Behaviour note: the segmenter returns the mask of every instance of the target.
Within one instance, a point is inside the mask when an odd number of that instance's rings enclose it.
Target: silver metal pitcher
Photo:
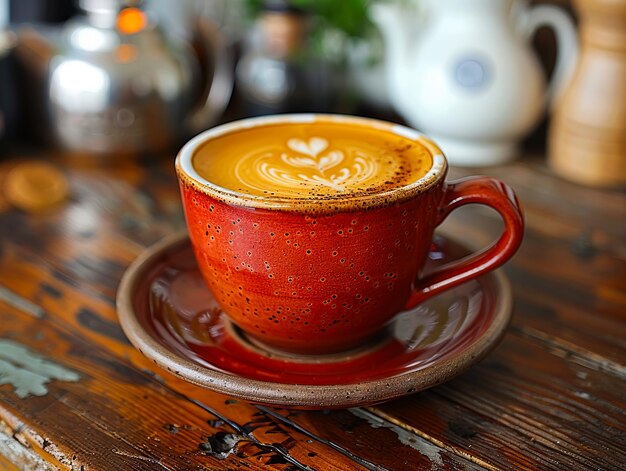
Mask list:
[[[87,14],[67,22],[55,46],[48,72],[48,109],[52,134],[62,146],[72,151],[100,154],[132,154],[161,151],[188,135],[198,132],[214,123],[227,106],[232,90],[232,62],[223,37],[217,28],[206,18],[196,20],[196,36],[200,38],[202,52],[196,53],[189,44],[165,35],[140,7],[140,2],[124,0],[80,0],[80,6]]]

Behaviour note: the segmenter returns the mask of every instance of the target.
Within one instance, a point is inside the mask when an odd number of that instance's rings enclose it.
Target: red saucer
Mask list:
[[[318,356],[297,356],[270,350],[249,340],[222,312],[201,278],[186,234],[179,234],[150,248],[133,263],[124,276],[118,292],[118,313],[125,333],[136,347],[160,366],[196,384],[252,402],[310,409],[348,407],[377,403],[428,388],[452,378],[479,360],[499,342],[510,319],[511,307],[510,287],[504,275],[498,271],[453,289],[426,302],[414,310],[401,313],[390,323],[377,341],[352,351],[339,354]],[[438,237],[429,256],[427,269],[463,255],[467,250],[445,238]]]

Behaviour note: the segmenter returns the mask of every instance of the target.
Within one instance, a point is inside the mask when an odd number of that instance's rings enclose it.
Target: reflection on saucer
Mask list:
[[[133,343],[158,364],[195,383],[255,402],[308,408],[343,407],[379,402],[433,386],[458,374],[485,355],[501,338],[510,316],[510,291],[504,276],[497,272],[464,284],[431,299],[414,309],[398,314],[373,342],[350,351],[328,355],[296,355],[275,350],[250,339],[228,319],[205,285],[197,268],[190,245],[184,235],[176,239],[163,242],[136,261],[124,277],[118,297],[119,313],[123,328]],[[458,245],[438,237],[426,270],[463,255],[466,251]]]

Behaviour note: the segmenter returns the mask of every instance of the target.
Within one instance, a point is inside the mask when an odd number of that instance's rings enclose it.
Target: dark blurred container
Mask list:
[[[26,122],[25,113],[24,95],[28,93],[24,86],[26,77],[17,56],[18,41],[14,34],[4,30],[10,25],[14,27],[29,23],[43,24],[64,22],[76,12],[75,0],[0,0],[0,142],[3,148],[7,142],[26,135],[30,135],[29,129],[33,127],[33,122]]]
[[[0,143],[4,144],[15,136],[18,128],[19,118],[19,112],[17,82],[15,74],[15,61],[13,51],[14,51],[15,41],[14,35],[8,32],[4,32],[0,30]]]
[[[244,51],[236,69],[236,84],[243,107],[243,114],[249,116],[293,112],[324,112],[333,111],[337,104],[340,86],[340,77],[333,65],[314,52],[307,36],[311,19],[310,15],[284,1],[268,1],[256,21],[255,26],[244,47]]]
[[[76,5],[74,0],[9,0],[10,21],[14,24],[19,23],[60,23],[65,21],[74,15],[77,11]]]

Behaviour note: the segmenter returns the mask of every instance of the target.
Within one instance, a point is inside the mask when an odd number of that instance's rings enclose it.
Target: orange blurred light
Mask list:
[[[146,26],[146,18],[144,13],[140,9],[129,7],[120,11],[117,18],[117,27],[120,32],[124,34],[134,34],[139,32]]]
[[[132,62],[136,59],[137,55],[137,49],[135,46],[128,44],[120,44],[117,48],[116,52],[116,56],[119,62],[124,63]]]

